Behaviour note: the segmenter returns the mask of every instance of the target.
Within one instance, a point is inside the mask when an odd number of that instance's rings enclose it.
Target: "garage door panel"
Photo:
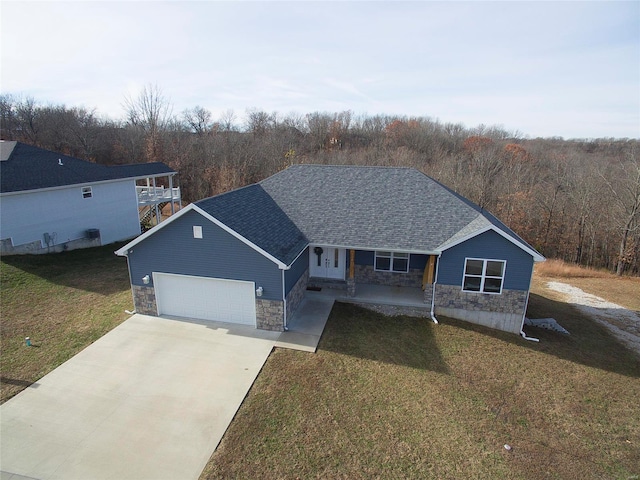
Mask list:
[[[256,326],[256,321],[254,290],[254,283],[239,281],[180,275],[166,274],[154,272],[153,277],[158,311],[158,315],[168,315]]]

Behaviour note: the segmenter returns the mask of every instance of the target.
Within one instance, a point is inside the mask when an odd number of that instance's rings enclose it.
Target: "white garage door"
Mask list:
[[[255,294],[253,282],[238,281],[159,273],[154,272],[153,276],[158,314],[209,320],[256,326]]]

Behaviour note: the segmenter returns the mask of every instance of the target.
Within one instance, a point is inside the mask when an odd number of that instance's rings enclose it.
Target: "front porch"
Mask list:
[[[348,294],[347,281],[328,280],[320,278],[310,277],[307,289],[307,294],[329,296],[338,301],[350,303],[360,303],[422,308],[430,309],[430,303],[425,303],[425,297],[424,292],[421,288],[415,287],[407,287],[367,284],[357,283],[355,290],[355,295],[351,296]]]
[[[346,281],[340,281],[321,279],[311,277],[306,291],[300,304],[287,321],[287,329],[280,336],[275,346],[310,352],[315,352],[335,301],[365,305],[387,306],[419,309],[425,313],[410,313],[413,315],[428,316],[430,304],[425,304],[423,291],[419,288],[386,286],[380,285],[358,284],[355,296],[348,296]]]

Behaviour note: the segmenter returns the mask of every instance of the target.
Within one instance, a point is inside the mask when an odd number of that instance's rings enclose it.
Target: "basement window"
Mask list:
[[[82,197],[85,198],[92,198],[92,187],[90,186],[86,186],[88,187],[82,187],[81,191],[82,193]]]
[[[465,258],[465,265],[463,287],[463,291],[468,292],[476,292],[494,294],[501,294],[502,290],[506,261],[470,258]]]
[[[203,235],[202,226],[198,226],[194,225],[193,228],[193,234],[194,238],[198,239],[202,239],[203,237]]]
[[[387,271],[399,273],[407,273],[409,268],[409,253],[382,251],[375,251],[375,260],[374,269],[377,271]]]

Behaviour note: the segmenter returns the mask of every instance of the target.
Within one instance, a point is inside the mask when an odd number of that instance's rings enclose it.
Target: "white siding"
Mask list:
[[[43,233],[56,234],[56,244],[86,237],[86,229],[95,228],[100,229],[101,243],[106,244],[131,238],[140,233],[135,184],[133,178],[113,182],[96,184],[87,184],[59,189],[19,194],[3,195],[0,199],[0,239],[12,238],[14,246],[43,239]],[[92,198],[82,198],[82,186],[92,186]]]

